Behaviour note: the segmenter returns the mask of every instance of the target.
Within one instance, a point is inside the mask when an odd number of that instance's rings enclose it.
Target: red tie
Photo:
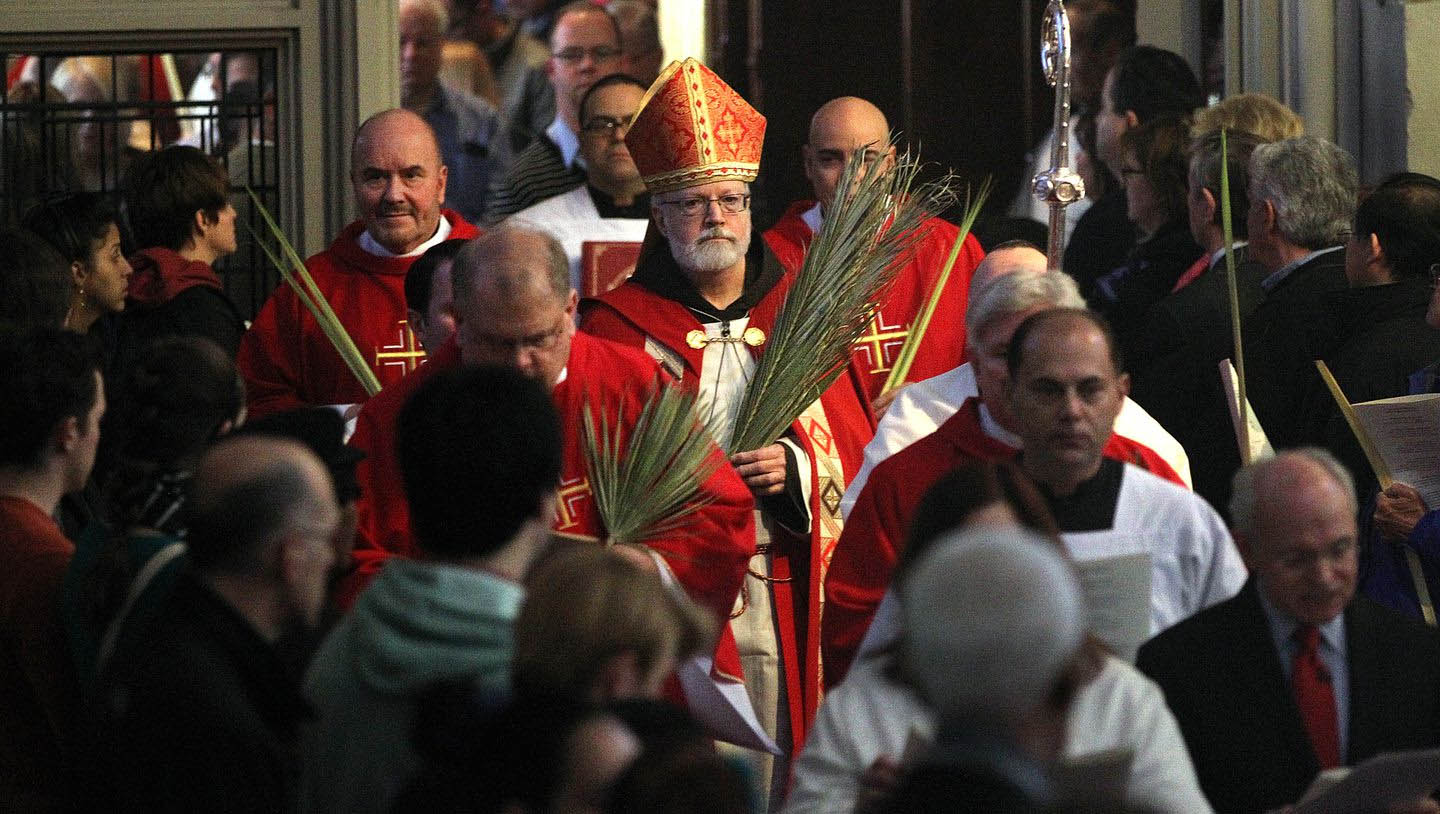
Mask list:
[[[1292,683],[1299,709],[1317,758],[1323,769],[1340,766],[1338,728],[1335,699],[1329,671],[1318,657],[1317,646],[1320,638],[1318,628],[1304,625],[1295,632],[1295,639],[1300,646],[1293,663]]]
[[[1177,279],[1171,293],[1177,292],[1187,286],[1202,274],[1209,269],[1210,259],[1210,254],[1203,255]]]

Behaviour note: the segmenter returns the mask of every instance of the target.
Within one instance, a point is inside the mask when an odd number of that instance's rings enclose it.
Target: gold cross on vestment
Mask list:
[[[871,361],[871,374],[888,372],[891,367],[891,360],[887,357],[886,348],[892,346],[898,348],[909,335],[910,331],[902,324],[888,325],[883,322],[883,314],[877,311],[870,323],[870,333],[857,339],[853,347],[868,354]]]
[[[578,504],[590,490],[588,479],[582,476],[568,481],[563,481],[556,497],[557,509],[557,528],[564,529],[576,524],[578,520]]]
[[[416,337],[408,324],[408,320],[399,320],[397,326],[396,343],[377,347],[375,355],[375,365],[377,369],[392,365],[403,366],[403,373],[413,372],[425,358],[426,354],[422,348],[418,347]]]

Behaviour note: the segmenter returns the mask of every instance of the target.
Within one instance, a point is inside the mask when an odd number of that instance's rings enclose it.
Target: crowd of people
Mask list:
[[[1093,198],[1070,213],[1062,269],[1051,268],[1029,221],[989,218],[969,234],[927,212],[849,348],[776,436],[756,441],[746,413],[763,359],[797,320],[786,305],[814,241],[846,225],[855,174],[884,179],[900,163],[884,112],[867,100],[842,96],[816,109],[800,161],[815,193],[758,234],[750,214],[766,119],[696,59],[660,66],[654,7],[642,0],[561,3],[398,1],[403,107],[371,115],[354,133],[350,173],[359,218],[305,264],[330,316],[282,284],[247,324],[213,266],[237,247],[227,168],[198,148],[174,145],[132,157],[119,196],[81,192],[32,207],[0,263],[0,553],[0,807],[16,811],[894,812],[969,811],[1265,812],[1297,804],[1319,774],[1390,752],[1440,748],[1440,514],[1421,484],[1379,479],[1313,362],[1323,360],[1351,402],[1434,392],[1440,345],[1440,179],[1410,171],[1362,188],[1353,159],[1273,98],[1244,93],[1208,105],[1179,55],[1135,43],[1134,8],[1116,0],[1073,2],[1076,163]],[[614,537],[614,471],[595,466],[587,435],[634,439],[668,387],[690,395],[701,456],[683,514],[638,539]],[[1243,444],[1221,366],[1243,353],[1247,399],[1271,448]],[[1375,810],[1440,813],[1435,798],[1380,787]],[[380,387],[373,393],[336,346],[343,330]],[[890,374],[907,346],[915,360],[903,377]]]

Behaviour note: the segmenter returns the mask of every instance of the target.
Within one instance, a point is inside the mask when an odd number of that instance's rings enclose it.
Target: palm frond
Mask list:
[[[246,189],[256,210],[260,214],[269,236],[279,248],[277,252],[250,224],[246,224],[256,242],[313,317],[344,363],[371,397],[382,389],[378,379],[333,311],[327,300],[309,274],[303,262],[270,213],[247,184]]]
[[[1238,383],[1239,421],[1237,425],[1242,436],[1240,446],[1242,457],[1248,459],[1242,462],[1249,464],[1249,434],[1248,400],[1241,332],[1241,318],[1238,297],[1238,284],[1231,217],[1230,182],[1228,168],[1228,141],[1226,129],[1222,129],[1220,135],[1221,156],[1220,161],[1221,170],[1220,187],[1222,232],[1225,248],[1225,261],[1233,346],[1233,355]]]
[[[641,410],[629,435],[622,443],[623,409],[612,418],[605,407],[588,404],[583,412],[583,442],[591,489],[611,543],[639,543],[669,535],[691,522],[695,512],[712,501],[701,493],[701,488],[722,463],[709,433],[705,431],[694,414],[695,396],[664,384],[656,386]]]
[[[889,373],[881,392],[887,393],[902,385],[906,380],[939,302],[943,295],[951,273],[963,246],[991,191],[991,179],[987,177],[982,183],[977,193],[972,194],[969,188],[966,192],[966,209],[958,227],[959,232],[923,309],[916,317]]]
[[[937,181],[920,183],[918,177],[922,168],[917,155],[905,152],[888,173],[868,172],[863,148],[852,153],[836,189],[851,192],[838,194],[809,248],[774,325],[739,410],[729,449],[735,451],[755,449],[775,442],[790,424],[836,380],[848,361],[853,343],[863,334],[882,294],[926,234],[925,219],[949,206],[955,197],[950,173]]]

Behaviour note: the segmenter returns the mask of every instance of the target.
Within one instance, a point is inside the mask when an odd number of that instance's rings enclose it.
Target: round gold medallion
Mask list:
[[[706,332],[699,329],[690,330],[686,335],[686,344],[693,349],[700,349],[705,347],[708,343]]]
[[[763,330],[757,327],[746,327],[742,335],[743,342],[752,347],[757,347],[765,342],[766,336]]]

